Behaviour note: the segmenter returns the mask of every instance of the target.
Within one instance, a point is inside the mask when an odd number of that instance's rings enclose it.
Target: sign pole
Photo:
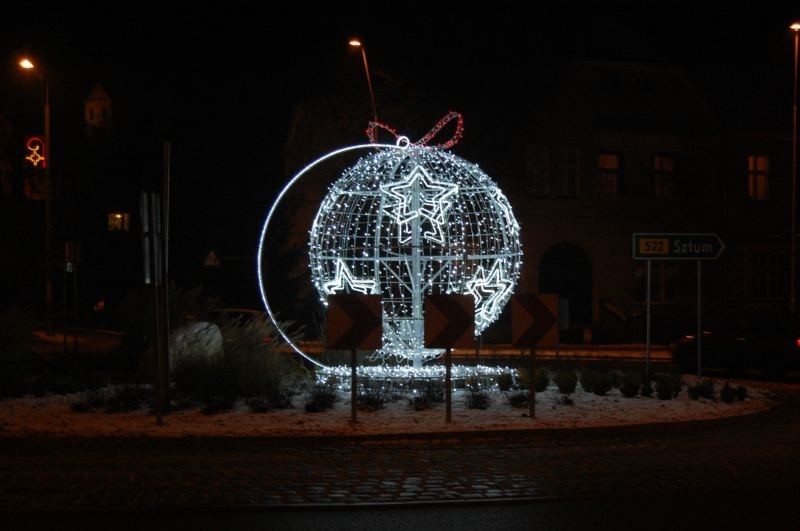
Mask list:
[[[529,374],[529,418],[534,419],[535,417],[535,398],[536,394],[535,385],[536,378],[535,377],[535,361],[536,351],[535,347],[530,347]]]
[[[351,423],[357,423],[357,349],[353,348],[351,351]]]
[[[651,264],[652,260],[647,259],[647,277],[646,281],[647,285],[646,290],[646,354],[645,359],[646,363],[645,372],[648,376],[650,372],[650,360],[651,352],[650,354],[651,331]]]
[[[697,262],[697,336],[697,375],[699,379],[702,375],[701,365],[702,353],[702,318],[701,295],[702,291],[701,278],[702,278],[701,271],[701,262],[699,259]]]
[[[446,369],[445,381],[446,393],[445,397],[446,403],[446,422],[451,422],[452,418],[452,405],[451,382],[451,364],[452,360],[451,355],[451,348],[447,346],[445,355]]]

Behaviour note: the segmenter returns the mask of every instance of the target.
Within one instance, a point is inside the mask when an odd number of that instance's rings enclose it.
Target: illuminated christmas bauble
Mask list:
[[[519,238],[519,227],[508,201],[497,185],[476,165],[441,149],[412,145],[404,149],[385,149],[363,158],[344,172],[332,186],[322,202],[311,229],[309,247],[312,279],[324,304],[328,295],[341,292],[356,292],[381,295],[384,315],[383,347],[375,356],[411,363],[417,367],[441,352],[423,348],[424,328],[424,295],[456,293],[473,295],[476,303],[475,332],[479,334],[495,321],[511,296],[519,275],[522,254]]]

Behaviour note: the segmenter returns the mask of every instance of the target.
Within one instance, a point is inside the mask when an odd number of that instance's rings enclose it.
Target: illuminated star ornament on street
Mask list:
[[[324,305],[328,296],[341,291],[381,294],[384,315],[383,348],[374,354],[376,358],[387,360],[391,358],[418,367],[439,355],[442,351],[424,348],[424,297],[429,294],[446,293],[473,294],[476,303],[475,330],[478,335],[495,321],[511,296],[519,275],[522,254],[519,239],[519,228],[506,197],[493,181],[477,166],[439,148],[406,141],[405,145],[392,149],[380,149],[344,171],[323,200],[311,228],[309,247],[312,279]],[[457,134],[461,133],[461,116],[451,112],[445,119],[459,118]],[[394,129],[381,126],[394,134]]]
[[[521,265],[520,229],[507,199],[497,185],[476,165],[445,151],[456,144],[463,131],[463,120],[460,114],[451,111],[419,141],[412,143],[389,126],[372,122],[367,130],[371,143],[345,147],[322,156],[294,175],[275,200],[263,225],[258,250],[258,282],[265,308],[277,331],[298,354],[324,369],[330,369],[304,352],[280,326],[266,296],[265,253],[268,247],[265,243],[269,223],[280,201],[300,178],[323,162],[352,151],[367,150],[371,152],[343,172],[322,201],[310,231],[309,250],[311,277],[323,304],[327,304],[327,296],[339,293],[377,294],[381,296],[383,316],[382,348],[373,354],[373,359],[398,362],[421,374],[423,363],[439,356],[442,350],[424,348],[424,297],[430,294],[471,294],[475,301],[475,332],[478,336],[498,317],[511,296],[519,276]],[[429,143],[453,119],[456,124],[454,135],[447,141],[434,146]],[[378,128],[396,136],[397,144],[376,144]]]

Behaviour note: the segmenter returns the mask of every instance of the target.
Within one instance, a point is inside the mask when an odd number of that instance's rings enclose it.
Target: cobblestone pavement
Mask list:
[[[86,511],[260,507],[305,504],[349,504],[580,497],[685,492],[688,487],[699,493],[732,489],[800,487],[800,395],[795,388],[784,404],[765,413],[718,421],[596,429],[389,438],[379,437],[145,439],[83,438],[0,439],[0,511]]]

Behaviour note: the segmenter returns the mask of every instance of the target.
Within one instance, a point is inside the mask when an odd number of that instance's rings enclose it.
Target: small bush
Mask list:
[[[613,388],[610,374],[606,371],[588,369],[581,373],[581,384],[584,390],[588,392],[591,392],[599,396],[603,396]]]
[[[622,375],[620,371],[617,370],[613,370],[608,373],[610,381],[612,388],[617,389],[621,387],[622,381]]]
[[[338,398],[338,394],[331,384],[318,384],[313,387],[305,404],[305,412],[321,412],[333,407]]]
[[[237,400],[228,396],[216,396],[214,397],[208,397],[205,402],[205,406],[201,410],[203,414],[209,415],[216,414],[232,410]]]
[[[637,372],[626,372],[621,376],[619,389],[623,396],[630,398],[637,396],[642,385],[642,378]]]
[[[467,387],[465,390],[465,404],[470,409],[487,409],[491,402],[491,398],[488,392],[484,389],[473,387]]]
[[[563,405],[570,406],[574,405],[574,401],[567,395],[560,395],[555,398],[555,402],[560,405]]]
[[[148,386],[133,384],[124,384],[117,386],[111,386],[86,392],[83,399],[70,405],[73,410],[79,412],[86,412],[98,410],[108,413],[113,413],[133,411],[140,409],[152,400],[152,389]]]
[[[245,403],[250,411],[254,413],[265,413],[271,411],[272,409],[268,400],[262,397],[253,397],[245,400]]]
[[[392,399],[391,394],[379,388],[375,389],[371,388],[366,388],[359,393],[357,397],[357,406],[359,410],[370,411],[376,411],[384,408],[386,403]]]
[[[530,399],[530,394],[528,390],[517,390],[504,394],[511,407],[517,408],[528,407]]]
[[[710,400],[714,400],[715,396],[713,380],[707,379],[698,380],[694,385],[689,385],[687,388],[688,395],[693,400],[697,400],[700,398],[704,398]]]
[[[654,377],[655,383],[655,388],[657,396],[660,400],[670,400],[678,395],[682,387],[682,382],[679,375],[671,374],[659,374]]]
[[[645,374],[642,378],[641,390],[640,391],[641,395],[645,397],[652,397],[654,391],[651,377],[649,375]]]
[[[444,393],[445,390],[443,382],[436,380],[430,380],[424,382],[420,389],[415,389],[413,396],[409,399],[409,403],[412,408],[417,411],[422,411],[430,408],[437,404],[445,401]]]
[[[546,390],[550,383],[550,374],[548,369],[542,367],[536,370],[535,387],[535,392],[542,392]]]
[[[736,400],[736,391],[730,386],[729,382],[726,382],[720,391],[720,399],[727,404],[729,404]]]
[[[578,379],[577,374],[574,370],[568,369],[561,369],[556,372],[553,379],[558,388],[559,392],[563,394],[568,395],[574,392],[577,386]]]
[[[500,391],[508,391],[511,387],[513,383],[513,379],[512,374],[508,373],[503,373],[497,376],[497,381],[498,387]]]
[[[737,400],[742,401],[744,401],[749,395],[746,387],[740,385],[735,388],[735,392]]]

